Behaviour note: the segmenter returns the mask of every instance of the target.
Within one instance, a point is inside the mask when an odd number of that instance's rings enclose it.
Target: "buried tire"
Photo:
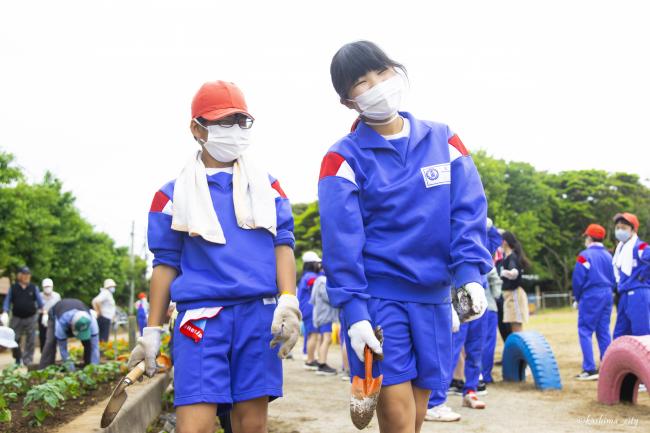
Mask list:
[[[636,403],[638,395],[639,383],[650,384],[650,335],[644,336],[622,336],[613,341],[607,349],[600,368],[598,383],[598,402],[611,405],[621,402]]]
[[[556,389],[562,389],[558,366],[551,348],[546,339],[537,332],[528,331],[524,332],[518,332],[510,334],[506,340],[503,352],[502,371],[504,381],[525,382],[525,376],[526,366],[530,366],[536,387],[541,390]]]

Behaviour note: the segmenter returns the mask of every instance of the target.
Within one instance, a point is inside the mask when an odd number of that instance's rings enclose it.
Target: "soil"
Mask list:
[[[520,433],[603,432],[650,432],[650,397],[649,393],[639,394],[638,405],[625,405],[605,406],[596,401],[597,382],[578,382],[572,377],[581,371],[582,358],[577,335],[577,312],[567,309],[539,313],[532,316],[526,330],[536,330],[543,334],[549,342],[559,365],[563,387],[561,391],[538,391],[529,378],[527,383],[504,383],[501,379],[501,366],[495,366],[493,372],[496,383],[489,385],[488,395],[481,397],[487,404],[486,410],[475,410],[461,407],[461,396],[450,396],[447,405],[462,415],[461,421],[449,423],[425,422],[421,432],[444,432],[501,433],[505,431]],[[349,411],[350,383],[341,381],[338,376],[330,377],[319,376],[303,369],[299,349],[293,349],[296,359],[284,361],[284,396],[269,405],[269,432],[274,433],[345,433],[358,431],[352,424]],[[341,365],[339,347],[332,346],[328,359],[329,364],[338,369]],[[376,416],[364,432],[379,432]],[[502,343],[499,336],[496,359],[501,359]],[[598,349],[594,345],[594,352],[597,357]],[[296,347],[302,348],[301,340]]]
[[[40,433],[51,432],[54,428],[67,423],[91,407],[110,396],[111,393],[118,380],[114,382],[102,384],[96,389],[74,400],[66,401],[63,406],[55,410],[54,416],[48,417],[40,427],[33,427],[29,425],[30,417],[23,418],[22,413],[23,409],[22,404],[22,397],[10,405],[12,413],[12,422],[8,425],[0,424],[0,433]]]

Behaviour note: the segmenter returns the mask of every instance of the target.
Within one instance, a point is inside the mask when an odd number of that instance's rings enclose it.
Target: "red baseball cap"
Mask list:
[[[146,298],[146,294],[144,292],[140,292],[138,295],[138,298],[141,299]]]
[[[583,234],[587,236],[589,236],[596,239],[604,239],[606,236],[606,229],[603,227],[597,224],[590,224],[587,228]]]
[[[615,222],[620,219],[622,219],[632,225],[635,231],[638,231],[639,225],[639,221],[636,215],[629,213],[623,212],[625,213],[617,213],[614,217],[614,222]]]
[[[233,114],[240,113],[253,118],[248,112],[247,106],[243,94],[239,88],[233,83],[219,80],[203,84],[194,97],[192,103],[191,109],[193,118],[201,117],[207,120],[216,120]]]

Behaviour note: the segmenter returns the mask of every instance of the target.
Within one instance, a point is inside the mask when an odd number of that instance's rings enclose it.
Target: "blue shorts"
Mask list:
[[[384,374],[383,385],[388,386],[411,381],[419,388],[433,390],[447,390],[452,374],[452,341],[451,304],[427,304],[386,300],[372,297],[367,304],[373,327],[379,325],[383,328],[384,338],[383,349],[385,360],[373,364],[373,376]],[[347,332],[342,332],[346,341],[352,376],[364,377],[364,366],[351,348]]]
[[[271,323],[276,304],[272,297],[272,302],[260,300],[224,307],[217,316],[206,321],[202,340],[196,343],[190,338],[180,333],[179,329],[184,313],[180,313],[176,321],[173,343],[175,406],[203,403],[217,404],[220,413],[228,410],[232,404],[269,395],[270,401],[282,395],[282,364],[277,355],[278,347],[271,349],[269,345],[272,338],[271,331]]]
[[[330,322],[319,327],[315,327],[310,316],[307,320],[304,321],[304,335],[307,336],[313,333],[323,334],[324,333],[332,333],[332,323]]]

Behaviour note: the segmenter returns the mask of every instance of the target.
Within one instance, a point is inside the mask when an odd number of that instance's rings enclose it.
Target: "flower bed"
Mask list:
[[[98,365],[89,365],[80,370],[71,372],[56,364],[43,370],[27,372],[14,366],[8,368],[0,372],[0,433],[43,432],[50,431],[54,426],[63,424],[110,394],[112,388],[124,371],[123,365],[117,361]]]

